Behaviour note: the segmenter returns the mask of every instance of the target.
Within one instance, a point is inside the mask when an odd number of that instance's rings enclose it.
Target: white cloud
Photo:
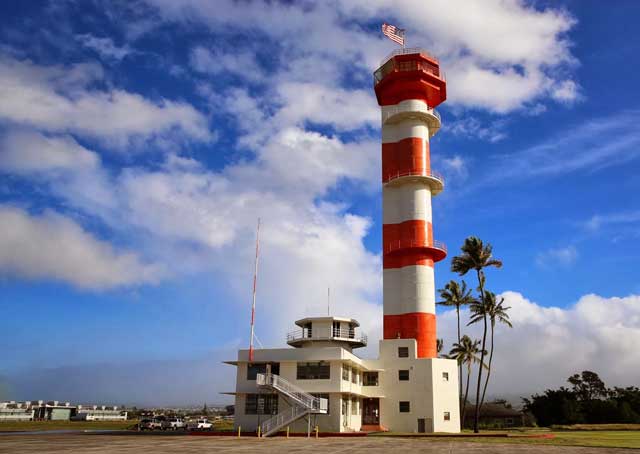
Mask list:
[[[379,108],[371,90],[347,90],[310,83],[297,83],[290,82],[279,85],[278,92],[284,106],[280,109],[275,118],[275,122],[282,122],[287,125],[292,124],[300,124],[305,121],[334,125],[339,129],[353,129],[367,125],[377,126],[380,121]]]
[[[564,80],[566,81],[559,82],[555,88],[553,89],[551,94],[553,98],[561,102],[570,103],[576,101],[579,97],[579,88],[577,84],[572,80]]]
[[[569,266],[575,263],[579,255],[577,249],[572,245],[559,248],[552,248],[540,253],[536,256],[536,263],[540,266]]]
[[[490,156],[489,161],[491,171],[481,183],[490,184],[510,178],[521,179],[539,176],[553,176],[584,170],[594,171],[631,161],[640,157],[640,133],[637,127],[640,116],[640,111],[624,111],[616,114],[590,119],[576,126],[568,128],[559,135],[551,137],[531,147],[506,155]],[[609,137],[604,142],[601,137]]]
[[[2,230],[0,237],[0,273],[7,275],[30,279],[51,279],[70,283],[75,286],[88,289],[105,289],[122,286],[156,282],[162,275],[161,267],[142,263],[135,253],[115,251],[109,244],[95,238],[70,219],[52,212],[39,216],[32,216],[22,209],[5,205],[0,207],[0,223]]]
[[[491,143],[496,143],[507,138],[507,134],[505,131],[506,122],[502,120],[493,121],[484,123],[474,117],[465,117],[460,119],[445,123],[444,128],[447,133],[451,133],[457,136],[475,139],[485,140]]]
[[[197,160],[169,154],[165,163],[154,170],[131,166],[113,174],[107,173],[93,152],[82,147],[67,136],[56,137],[22,132],[10,135],[0,153],[0,158],[6,150],[14,157],[12,171],[49,186],[51,194],[63,200],[67,206],[99,219],[116,232],[145,239],[141,247],[155,262],[164,263],[172,274],[208,270],[235,293],[238,304],[243,304],[247,284],[250,280],[250,267],[256,218],[263,218],[262,262],[260,296],[263,307],[276,306],[296,317],[325,311],[326,287],[331,286],[337,313],[358,315],[372,327],[379,325],[380,258],[365,249],[363,242],[370,226],[370,220],[347,213],[347,207],[326,202],[322,197],[343,178],[366,183],[362,187],[372,189],[378,180],[379,145],[372,143],[349,143],[297,128],[288,128],[268,139],[258,151],[255,160],[233,164],[218,172],[207,170]],[[290,322],[267,310],[260,316],[274,326],[260,335],[263,342],[280,343],[280,335],[288,330]],[[57,164],[61,159],[49,159],[48,154],[71,157],[76,155],[95,156],[92,166],[72,165],[76,162],[67,158],[63,167]],[[100,204],[86,198],[93,187],[108,188],[109,202]],[[20,152],[52,164],[32,169],[27,161],[20,162]]]
[[[190,64],[196,71],[214,75],[225,74],[232,74],[249,81],[260,81],[265,78],[265,74],[256,59],[255,55],[249,51],[243,50],[231,53],[224,53],[218,50],[214,53],[208,49],[198,45],[190,54]]]
[[[409,44],[427,47],[440,57],[449,82],[449,101],[451,105],[459,105],[505,113],[550,96],[563,101],[576,94],[577,85],[570,88],[568,80],[557,80],[557,67],[570,67],[575,61],[570,52],[570,43],[565,34],[576,22],[565,10],[549,8],[541,10],[520,0],[499,0],[464,2],[433,0],[427,5],[421,0],[392,1],[388,0],[337,1],[312,4],[302,4],[222,1],[215,4],[193,0],[148,0],[169,20],[204,22],[217,32],[223,25],[263,33],[287,50],[286,62],[304,56],[306,61],[315,61],[324,85],[335,85],[346,72],[368,76],[392,45],[379,35],[375,35],[356,25],[361,22],[381,21],[392,16],[396,22],[408,30]],[[339,63],[328,77],[335,82],[327,82],[323,65],[328,59]]]
[[[106,172],[102,167],[98,154],[81,146],[70,136],[45,135],[29,130],[9,130],[0,139],[0,172],[18,175],[31,179],[38,184],[46,185],[52,194],[67,199],[72,199],[77,207],[90,207],[92,212],[110,212],[114,207],[113,192]]]
[[[447,176],[451,175],[461,181],[465,180],[468,176],[469,173],[467,163],[460,155],[455,155],[450,158],[444,158],[440,160],[447,174]]]
[[[95,170],[99,164],[99,156],[81,146],[72,138],[68,136],[58,137],[49,137],[30,131],[10,131],[0,138],[0,170],[17,174],[28,174],[42,172],[54,172],[81,169]]]
[[[81,64],[70,66],[39,66],[27,61],[21,61],[9,58],[0,58],[0,97],[3,101],[0,105],[0,120],[35,127],[52,132],[69,132],[105,140],[111,144],[123,147],[138,139],[147,140],[171,133],[172,139],[212,140],[208,127],[208,121],[203,115],[188,104],[163,99],[153,102],[137,94],[117,89],[103,91],[91,88],[92,82],[101,81],[103,77],[101,68],[95,65]]]
[[[123,47],[119,47],[114,43],[112,39],[107,37],[103,38],[96,37],[90,34],[82,34],[75,37],[86,47],[95,51],[102,57],[106,59],[112,59],[120,61],[121,60],[134,52],[126,43]]]
[[[640,223],[640,211],[626,211],[628,212],[609,213],[605,215],[595,215],[585,222],[584,223],[584,227],[588,230],[594,232],[598,231],[605,226],[618,225],[633,224]]]
[[[501,294],[505,299],[505,305],[511,307],[509,313],[514,326],[512,329],[499,324],[496,333],[496,350],[491,384],[488,393],[494,396],[522,396],[548,388],[566,385],[566,378],[585,369],[598,372],[609,386],[619,385],[623,386],[636,385],[640,380],[640,353],[635,347],[640,341],[640,295],[607,298],[592,294],[583,296],[575,304],[565,308],[540,306],[516,292],[508,291]],[[451,345],[455,335],[455,311],[447,311],[439,317],[439,336],[444,337],[447,345]],[[478,325],[462,330],[477,338],[482,335]],[[461,315],[465,321],[468,316],[466,312]]]

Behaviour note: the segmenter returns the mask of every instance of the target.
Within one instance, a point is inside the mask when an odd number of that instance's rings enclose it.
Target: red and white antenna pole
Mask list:
[[[256,243],[255,262],[253,282],[253,289],[252,302],[251,317],[250,336],[249,357],[249,361],[252,362],[254,358],[253,352],[254,330],[255,315],[256,297],[257,276],[258,272],[259,248],[259,239],[260,221],[259,217],[258,220],[256,235]]]

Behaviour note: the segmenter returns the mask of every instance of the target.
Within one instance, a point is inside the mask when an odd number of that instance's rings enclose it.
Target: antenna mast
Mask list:
[[[256,301],[256,295],[257,277],[258,271],[259,249],[259,240],[260,222],[260,218],[258,218],[257,228],[256,235],[256,243],[255,262],[253,282],[253,293],[252,298],[251,319],[250,336],[249,357],[249,362],[253,362],[253,343],[255,335],[254,334],[255,311]]]

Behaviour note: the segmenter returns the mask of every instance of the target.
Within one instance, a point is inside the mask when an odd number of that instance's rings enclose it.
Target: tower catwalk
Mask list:
[[[384,339],[417,339],[418,358],[436,358],[436,333],[434,263],[446,258],[446,247],[433,239],[431,199],[445,188],[443,178],[431,170],[429,140],[440,128],[441,120],[434,108],[446,99],[446,82],[440,71],[438,60],[421,49],[399,49],[384,60],[381,66],[374,74],[375,90],[382,116],[383,247],[383,275]]]

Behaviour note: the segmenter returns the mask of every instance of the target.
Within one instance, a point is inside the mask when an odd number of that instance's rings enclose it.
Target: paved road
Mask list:
[[[460,453],[469,454],[525,454],[532,453],[541,454],[628,454],[633,451],[627,449],[595,448],[487,443],[473,443],[458,441],[451,441],[374,437],[352,439],[346,438],[323,438],[319,439],[293,438],[273,438],[267,439],[245,438],[184,436],[177,437],[155,436],[125,436],[78,434],[35,434],[31,435],[8,435],[0,438],[0,453],[40,454],[45,453],[78,453],[105,454],[150,452],[159,454],[164,453],[255,453],[266,454],[270,453],[335,454],[341,453],[350,454],[364,452],[368,454],[417,453],[450,454]]]

